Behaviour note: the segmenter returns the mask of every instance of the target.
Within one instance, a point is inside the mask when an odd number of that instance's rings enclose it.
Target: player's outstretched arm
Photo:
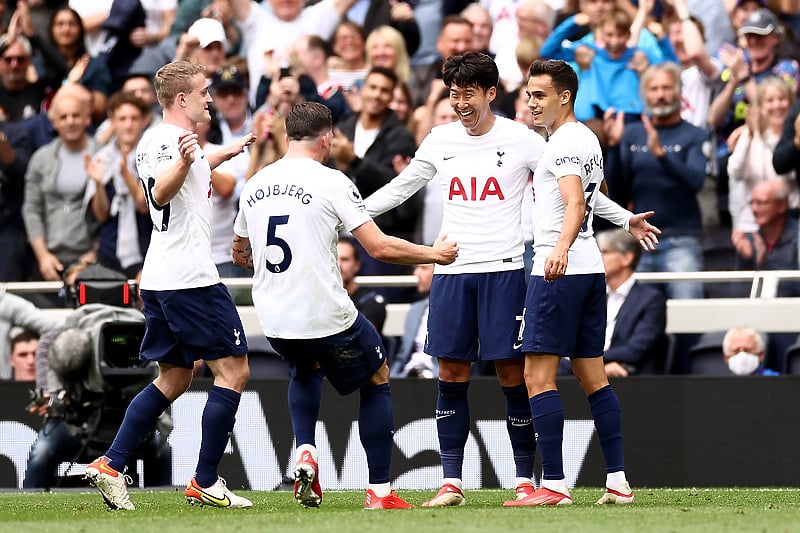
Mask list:
[[[249,238],[236,235],[234,235],[232,247],[232,259],[234,264],[244,269],[253,270],[254,268],[252,249]]]
[[[425,186],[436,173],[435,168],[431,165],[413,158],[408,166],[396,177],[368,197],[364,201],[368,214],[374,218],[398,206]]]
[[[246,147],[254,143],[257,137],[252,132],[243,136],[229,144],[211,153],[207,154],[207,159],[212,170],[216,168],[221,163],[230,159],[243,152]]]
[[[651,211],[635,214],[620,206],[601,192],[597,197],[595,208],[595,215],[599,216],[629,231],[640,243],[645,250],[654,250],[658,242],[658,237],[661,233],[660,229],[650,224],[646,219],[652,217],[655,213]]]
[[[657,236],[661,234],[661,230],[646,220],[655,214],[654,210],[642,213],[635,214],[629,218],[629,231],[640,243],[644,250],[654,250],[659,241]]]
[[[353,236],[357,239],[371,256],[385,262],[410,265],[431,263],[444,264],[450,264],[456,259],[458,251],[457,243],[446,240],[446,235],[440,236],[432,246],[418,245],[405,240],[384,234],[374,222],[370,220],[352,231]]]

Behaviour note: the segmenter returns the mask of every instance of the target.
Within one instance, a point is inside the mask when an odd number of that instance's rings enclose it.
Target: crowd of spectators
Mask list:
[[[57,2],[22,0],[0,4],[0,281],[60,280],[70,265],[95,262],[136,278],[149,241],[148,188],[136,175],[135,146],[144,131],[160,120],[151,77],[165,63],[181,58],[204,65],[214,103],[211,128],[203,132],[203,143],[221,144],[252,130],[259,141],[213,174],[215,260],[223,278],[249,275],[230,262],[229,242],[239,194],[247,178],[285,154],[283,115],[298,101],[316,101],[330,106],[337,126],[330,165],[348,174],[365,197],[404,169],[420,141],[435,125],[457,119],[447,104],[440,68],[445,57],[474,49],[495,57],[502,77],[493,111],[531,126],[524,83],[528,66],[535,57],[567,59],[580,75],[576,115],[596,132],[605,151],[609,197],[637,211],[655,209],[654,223],[665,231],[659,251],[637,260],[639,270],[671,271],[798,268],[797,214],[800,203],[796,177],[800,164],[799,67],[800,3],[786,0],[262,0],[110,0]],[[438,232],[436,194],[421,190],[418,198],[375,220],[387,233],[429,244]],[[687,284],[666,287],[668,297],[703,297],[704,286]],[[368,261],[362,256],[362,274],[411,273]],[[702,252],[709,246],[729,251],[711,265]],[[409,300],[409,290],[383,293],[388,301]]]

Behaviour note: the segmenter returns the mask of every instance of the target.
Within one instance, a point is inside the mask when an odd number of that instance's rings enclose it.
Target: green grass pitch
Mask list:
[[[364,493],[360,491],[326,492],[320,509],[305,509],[296,503],[289,492],[236,492],[251,499],[255,506],[247,511],[194,507],[186,503],[181,490],[165,491],[131,490],[136,512],[109,511],[96,491],[68,491],[45,493],[0,492],[0,532],[137,532],[172,533],[186,531],[201,533],[216,531],[323,532],[490,532],[521,531],[539,533],[554,531],[607,532],[693,531],[706,533],[719,531],[776,532],[800,531],[800,489],[635,489],[637,503],[627,506],[596,506],[592,503],[600,496],[600,489],[577,488],[572,491],[574,506],[553,508],[502,508],[503,500],[512,497],[512,491],[492,490],[467,491],[467,506],[455,508],[382,511],[363,511]],[[402,497],[418,506],[435,491],[398,491]]]

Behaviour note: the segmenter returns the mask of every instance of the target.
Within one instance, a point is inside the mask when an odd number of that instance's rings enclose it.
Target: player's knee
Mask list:
[[[384,362],[381,366],[373,375],[370,380],[370,385],[381,385],[389,382],[389,377],[390,373],[389,370],[388,365]]]
[[[439,380],[447,382],[463,382],[470,381],[471,371],[471,363],[467,361],[457,361],[440,358],[439,361]]]

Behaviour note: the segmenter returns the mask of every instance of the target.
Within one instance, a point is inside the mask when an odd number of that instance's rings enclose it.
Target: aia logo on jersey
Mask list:
[[[463,181],[458,176],[451,179],[449,190],[449,200],[453,200],[459,198],[465,201],[484,201],[490,196],[496,196],[498,200],[504,200],[504,195],[498,182],[495,177],[489,177],[484,183],[479,183],[477,177],[472,177],[467,180]]]

